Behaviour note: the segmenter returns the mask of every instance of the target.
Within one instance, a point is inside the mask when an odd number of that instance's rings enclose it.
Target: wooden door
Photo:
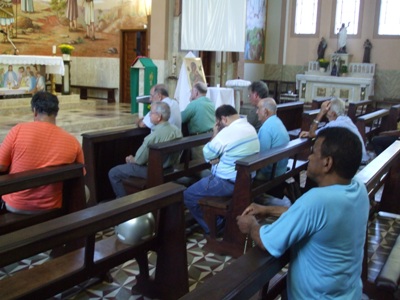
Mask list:
[[[120,61],[120,103],[131,103],[130,92],[130,68],[133,61],[135,60],[137,56],[147,56],[147,33],[146,29],[138,29],[134,30],[121,30],[121,43],[120,50],[121,48]]]

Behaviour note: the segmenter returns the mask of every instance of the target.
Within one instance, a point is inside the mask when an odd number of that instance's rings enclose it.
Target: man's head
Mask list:
[[[270,117],[276,114],[277,108],[276,101],[272,98],[266,98],[260,100],[257,105],[257,110],[258,120],[262,123],[263,123]]]
[[[31,100],[31,107],[34,114],[45,115],[49,116],[56,117],[59,110],[59,102],[58,98],[54,95],[48,92],[44,91],[41,91],[34,94]]]
[[[165,85],[163,84],[156,84],[158,85],[153,86],[150,91],[150,101],[152,102],[161,101],[165,98],[169,97],[168,91]]]
[[[330,100],[330,108],[328,112],[327,113],[327,117],[329,120],[330,121],[335,120],[340,116],[344,116],[345,114],[345,103],[342,99],[338,98],[332,98],[334,99]]]
[[[348,129],[341,127],[330,127],[320,131],[316,138],[312,153],[309,156],[309,162],[307,171],[307,175],[312,179],[317,182],[319,186],[324,186],[336,183],[342,183],[350,181],[356,173],[360,165],[362,157],[362,146],[358,137]]]
[[[206,95],[207,93],[207,86],[206,84],[202,82],[197,82],[199,83],[194,84],[194,86],[192,87],[190,100],[194,100],[201,97]]]
[[[230,125],[233,121],[239,119],[240,117],[235,108],[230,105],[222,105],[216,109],[215,114],[216,118],[216,122],[220,130],[225,127]]]
[[[169,105],[165,103],[160,101],[156,101],[151,104],[150,117],[150,121],[155,125],[165,122],[169,120],[171,114]]]
[[[251,103],[253,106],[257,106],[258,103],[260,99],[266,98],[269,96],[269,92],[268,87],[266,83],[262,81],[258,81],[256,82],[252,82],[250,86],[248,87],[249,95],[249,99]]]

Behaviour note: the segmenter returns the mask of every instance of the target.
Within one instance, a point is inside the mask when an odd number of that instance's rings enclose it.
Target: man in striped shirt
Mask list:
[[[203,178],[184,191],[184,201],[186,206],[196,220],[201,226],[206,234],[209,234],[209,229],[203,218],[203,214],[198,202],[202,198],[209,196],[232,196],[236,177],[235,161],[259,152],[260,148],[260,143],[255,128],[245,119],[240,117],[235,108],[229,105],[222,105],[215,111],[216,121],[213,129],[214,133],[211,141],[204,146],[203,151],[205,160],[211,164],[211,175]],[[222,225],[222,219],[217,222]]]

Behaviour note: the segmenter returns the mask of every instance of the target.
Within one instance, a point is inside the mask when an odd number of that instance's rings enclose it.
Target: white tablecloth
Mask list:
[[[19,55],[0,55],[0,64],[9,65],[36,65],[34,64],[41,65],[46,65],[46,73],[51,74],[58,74],[63,76],[65,71],[64,66],[64,62],[60,56],[41,56]]]
[[[228,104],[234,107],[235,107],[234,90],[230,88],[209,87],[208,87],[206,96],[211,99],[214,103],[216,108],[224,104]]]
[[[28,93],[29,88],[27,87],[21,87],[17,89],[0,88],[0,95],[9,95],[24,94]]]

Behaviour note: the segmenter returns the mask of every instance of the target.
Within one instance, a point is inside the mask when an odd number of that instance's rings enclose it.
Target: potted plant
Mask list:
[[[71,45],[67,44],[61,44],[58,46],[63,55],[63,59],[66,60],[70,60],[70,56],[72,52],[75,48]]]
[[[328,60],[321,58],[323,59],[320,59],[318,60],[320,68],[320,71],[324,72],[326,71],[328,67],[330,62]]]
[[[347,76],[348,70],[348,66],[346,65],[342,65],[340,68],[340,72],[341,76]]]

